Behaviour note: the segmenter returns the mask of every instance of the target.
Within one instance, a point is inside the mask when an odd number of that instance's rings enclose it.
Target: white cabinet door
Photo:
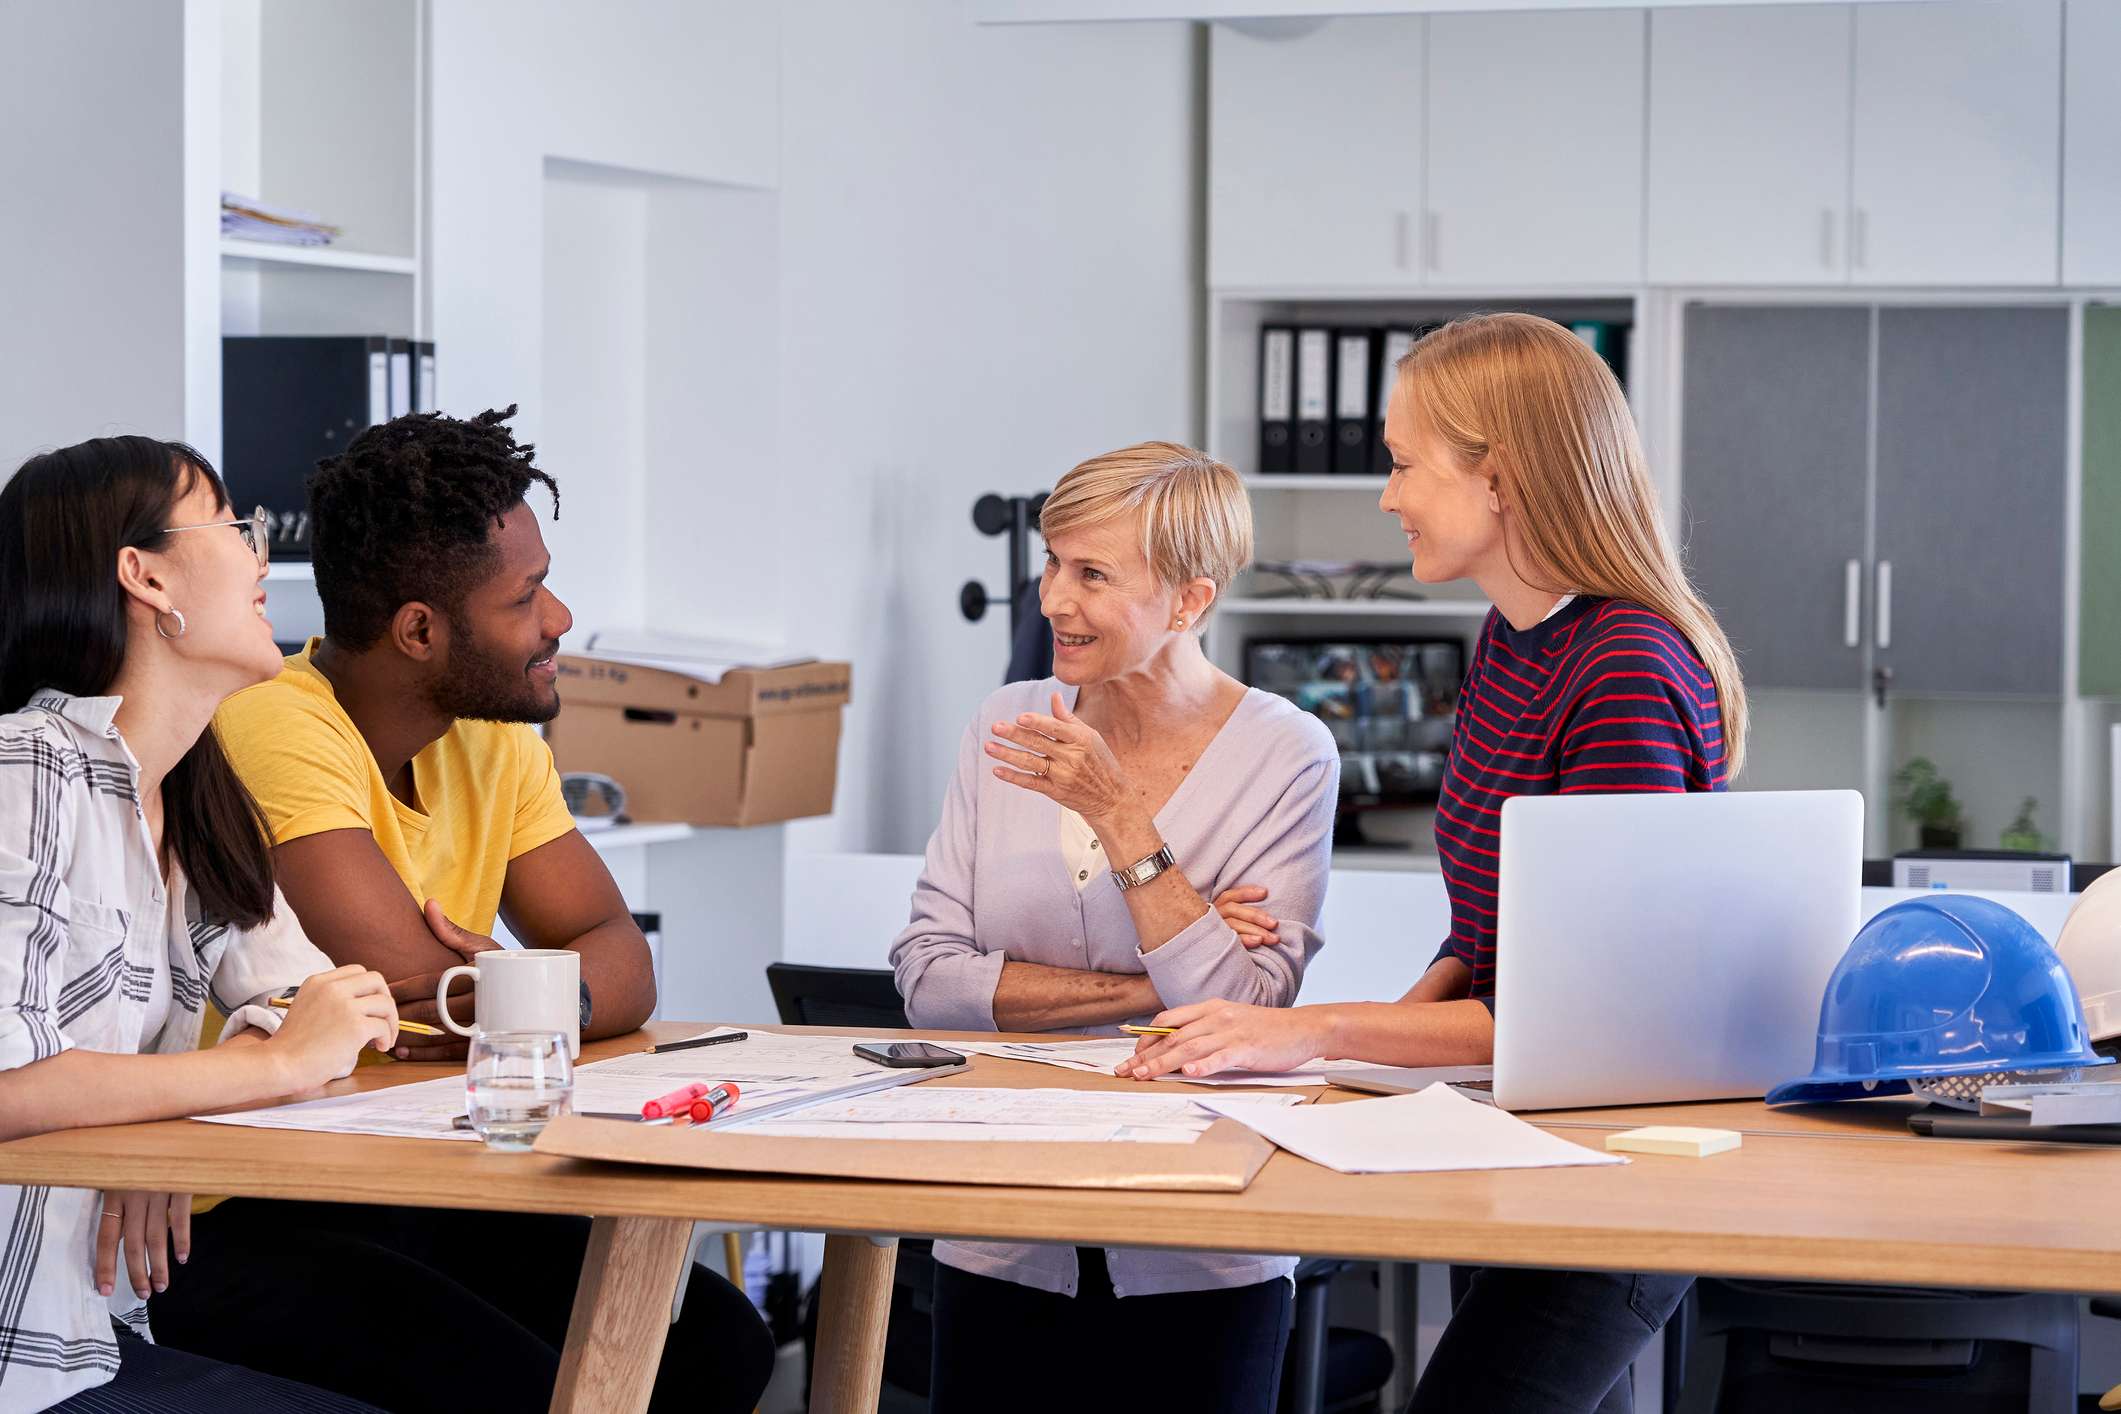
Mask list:
[[[2068,0],[2064,123],[2062,282],[2071,285],[2121,285],[2121,5],[2111,0]]]
[[[1634,284],[1641,280],[1646,17],[1640,10],[1438,15],[1430,20],[1428,78],[1428,273],[1431,283],[1509,289],[1528,286]]]
[[[1856,12],[1853,133],[1852,278],[1856,284],[2053,284],[2058,278],[2061,45],[2061,0],[1934,0],[1930,3],[1861,4]]]
[[[1340,18],[1311,26],[1217,24],[1211,28],[1209,151],[1209,283],[1215,287],[1396,287],[1417,283],[1424,27],[1421,17]]]
[[[1846,223],[1853,16],[1848,5],[1662,9],[1650,16],[1647,279],[1654,284],[1824,284],[1847,279]]]

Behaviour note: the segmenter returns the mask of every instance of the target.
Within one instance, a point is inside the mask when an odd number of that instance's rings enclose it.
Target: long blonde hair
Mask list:
[[[1546,318],[1501,312],[1457,319],[1422,338],[1398,363],[1398,378],[1411,403],[1466,465],[1493,480],[1524,548],[1534,558],[1533,573],[1555,581],[1538,587],[1632,601],[1665,618],[1684,636],[1711,674],[1721,715],[1726,779],[1735,778],[1744,764],[1749,712],[1740,670],[1729,640],[1689,580],[1663,523],[1634,422],[1621,387],[1603,360],[1568,330]]]

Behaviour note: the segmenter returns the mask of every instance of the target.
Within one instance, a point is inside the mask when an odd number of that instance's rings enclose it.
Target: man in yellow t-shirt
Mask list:
[[[315,579],[326,626],[275,679],[230,698],[215,720],[220,741],[268,822],[278,883],[310,938],[338,963],[359,961],[391,978],[401,1017],[433,1022],[438,973],[489,947],[497,915],[523,943],[580,953],[584,1039],[638,1029],[656,1001],[649,950],[601,859],[572,826],[549,750],[533,729],[559,712],[554,656],[572,618],[544,583],[550,561],[526,495],[533,482],[559,493],[504,424],[514,408],[466,420],[417,413],[364,431],[309,481]],[[233,1198],[194,1219],[191,1260],[149,1304],[158,1342],[268,1372],[299,1370],[304,1381],[393,1409],[543,1408],[549,1401],[589,1233],[586,1219]],[[695,1265],[651,1408],[750,1411],[771,1372],[773,1341],[743,1292]],[[402,1035],[401,1059],[461,1058],[466,1042]]]
[[[402,418],[360,438],[364,455],[335,458],[312,480],[313,555],[327,633],[293,656],[277,679],[233,696],[216,717],[223,748],[266,814],[279,884],[312,940],[336,961],[359,961],[391,978],[404,1018],[432,1022],[438,974],[487,946],[498,915],[525,944],[580,952],[586,1039],[635,1030],[654,1010],[651,955],[602,859],[572,826],[549,750],[533,729],[560,711],[554,655],[572,617],[544,583],[551,562],[525,494],[534,480],[558,492],[501,423]],[[461,1038],[425,1041],[408,1033],[397,1054],[422,1061],[462,1056]]]

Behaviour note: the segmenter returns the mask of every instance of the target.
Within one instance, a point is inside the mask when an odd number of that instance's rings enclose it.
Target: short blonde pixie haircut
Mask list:
[[[1197,577],[1211,580],[1219,598],[1253,555],[1253,531],[1249,499],[1238,475],[1228,466],[1195,449],[1163,440],[1136,444],[1086,460],[1061,477],[1040,513],[1040,533],[1047,539],[1132,514],[1138,519],[1144,557],[1163,586],[1175,590]]]

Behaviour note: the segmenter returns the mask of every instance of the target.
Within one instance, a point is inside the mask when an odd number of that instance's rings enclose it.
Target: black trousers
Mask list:
[[[1596,1273],[1454,1266],[1451,1270],[1453,1313],[1409,1405],[1409,1414],[1451,1414],[1476,1410],[1493,1414],[1628,1414],[1633,1408],[1632,1364],[1691,1288],[1693,1278],[1655,1274]]]
[[[118,1337],[120,1369],[112,1381],[48,1407],[47,1414],[222,1414],[234,1410],[267,1414],[380,1414],[373,1406],[307,1386],[148,1343],[123,1330]]]
[[[345,1393],[399,1414],[543,1411],[550,1401],[591,1226],[586,1218],[232,1198],[194,1220],[192,1256],[148,1307],[158,1343]],[[773,1340],[746,1296],[719,1275],[696,1265],[691,1271],[680,1320],[671,1330],[649,1408],[655,1414],[749,1414],[772,1373]]]
[[[1078,1294],[1073,1298],[936,1264],[931,1414],[1047,1414],[1078,1414],[1084,1410],[1154,1410],[1156,1414],[1273,1414],[1293,1306],[1292,1283],[1283,1277],[1245,1287],[1120,1298],[1113,1293],[1103,1249],[1082,1248]]]

